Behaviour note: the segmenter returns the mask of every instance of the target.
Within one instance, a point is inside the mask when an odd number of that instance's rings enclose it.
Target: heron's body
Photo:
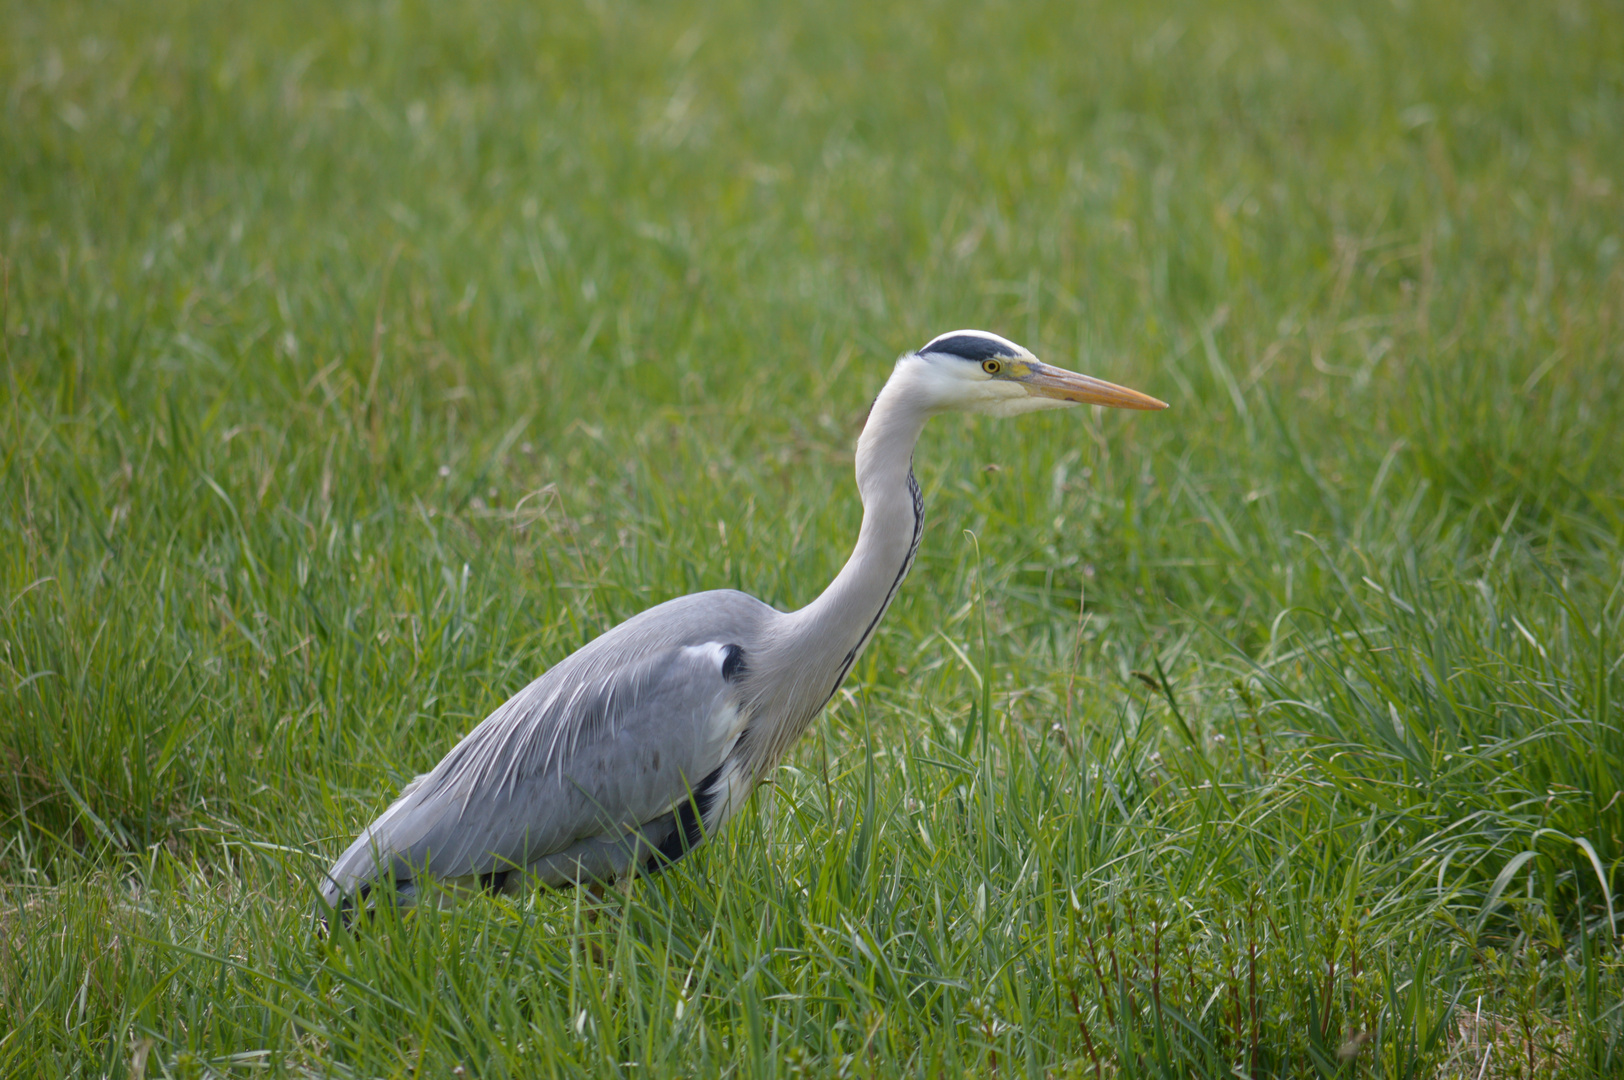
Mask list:
[[[399,897],[412,898],[425,874],[440,879],[477,879],[489,889],[513,888],[532,878],[549,885],[609,880],[677,858],[731,817],[832,697],[865,646],[913,562],[923,527],[923,503],[911,469],[912,450],[929,416],[953,408],[1007,414],[1089,400],[1142,408],[1162,407],[1154,399],[1040,364],[1017,345],[979,332],[957,332],[902,358],[872,408],[857,448],[855,473],[865,513],[857,544],[842,571],[815,601],[787,614],[735,590],[704,592],[670,600],[623,622],[559,663],[499,707],[368,826],[329,871],[322,895],[331,907],[365,894],[382,874],[393,876]],[[1011,376],[980,378],[1007,365]],[[955,364],[979,365],[974,379]]]

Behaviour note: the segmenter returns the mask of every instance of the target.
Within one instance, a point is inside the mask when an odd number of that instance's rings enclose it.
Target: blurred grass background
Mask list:
[[[1624,706],[1624,15],[1614,3],[1276,2],[702,5],[363,2],[7,4],[0,47],[0,251],[6,272],[0,422],[0,1073],[19,1076],[466,1075],[1609,1076],[1624,1068]],[[702,853],[587,920],[588,898],[564,893],[379,923],[354,939],[316,941],[308,920],[312,878],[408,778],[536,673],[637,609],[696,588],[740,587],[786,609],[811,599],[843,561],[859,522],[849,451],[892,357],[959,325],[1004,332],[1048,358],[1161,396],[1170,412],[937,420],[917,454],[930,520],[916,570],[841,698],[739,824]]]

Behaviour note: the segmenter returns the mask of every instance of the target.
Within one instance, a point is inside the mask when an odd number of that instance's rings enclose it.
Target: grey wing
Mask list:
[[[745,724],[729,675],[739,667],[740,645],[710,640],[696,645],[659,647],[630,657],[601,658],[576,653],[525,688],[469,733],[431,772],[415,781],[335,862],[322,891],[331,906],[389,869],[400,882],[423,871],[446,879],[524,867],[587,841],[626,837],[682,804],[725,759]]]

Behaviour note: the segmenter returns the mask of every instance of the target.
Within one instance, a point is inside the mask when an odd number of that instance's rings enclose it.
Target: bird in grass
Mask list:
[[[838,575],[818,597],[800,610],[784,613],[740,591],[716,590],[674,598],[625,621],[564,659],[501,705],[451,749],[433,770],[416,778],[335,862],[320,885],[328,912],[366,903],[381,880],[397,904],[455,895],[469,887],[509,893],[533,885],[602,884],[661,868],[684,855],[737,813],[840,687],[870,639],[914,561],[924,526],[923,500],[911,467],[914,447],[929,417],[950,411],[1007,416],[1084,404],[1147,410],[1166,408],[1165,403],[1133,390],[1042,363],[1027,349],[986,331],[963,330],[946,333],[900,358],[873,405],[857,444],[854,469],[864,515],[855,548]]]

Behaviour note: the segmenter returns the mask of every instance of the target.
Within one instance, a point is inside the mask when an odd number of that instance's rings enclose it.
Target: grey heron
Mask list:
[[[602,634],[516,693],[459,741],[431,771],[414,779],[338,858],[320,885],[328,911],[365,901],[377,881],[392,879],[399,904],[425,898],[431,880],[512,892],[527,884],[603,883],[665,866],[713,834],[736,813],[837,691],[873,634],[914,560],[923,530],[923,500],[911,467],[915,444],[930,416],[952,411],[1008,416],[1084,403],[1133,409],[1163,409],[1166,404],[1136,391],[1043,363],[1012,341],[984,331],[960,330],[938,336],[918,350],[901,356],[871,408],[857,445],[854,470],[864,513],[856,545],[841,571],[814,601],[788,613],[735,590],[708,591],[666,600]]]

